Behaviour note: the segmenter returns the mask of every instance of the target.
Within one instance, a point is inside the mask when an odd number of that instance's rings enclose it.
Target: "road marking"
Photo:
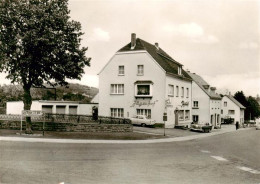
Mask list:
[[[148,132],[140,131],[134,131],[132,132],[141,133],[155,135],[164,135],[162,134],[152,133]]]
[[[215,160],[224,161],[228,161],[228,160],[222,157],[218,156],[212,156],[210,157],[217,159]]]
[[[203,153],[212,153],[210,151],[204,150],[199,150]]]
[[[241,166],[237,166],[238,169],[249,172],[253,174],[260,174],[260,171],[255,170],[247,167],[242,166],[241,168]]]

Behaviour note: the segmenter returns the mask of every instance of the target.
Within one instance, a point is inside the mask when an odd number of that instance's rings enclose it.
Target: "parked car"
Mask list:
[[[256,122],[256,130],[260,130],[260,122]]]
[[[190,128],[190,130],[199,131],[206,132],[204,133],[208,132],[207,133],[211,131],[212,129],[212,125],[210,123],[200,122],[192,122]]]
[[[149,125],[153,125],[155,124],[155,120],[149,119],[144,115],[138,115],[132,118],[129,119],[133,122],[131,123],[135,125],[140,125],[144,127],[145,126]]]

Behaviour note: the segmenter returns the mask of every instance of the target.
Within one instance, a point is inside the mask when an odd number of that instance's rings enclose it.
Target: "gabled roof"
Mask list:
[[[143,50],[147,51],[160,66],[165,70],[167,74],[170,74],[175,76],[179,78],[187,79],[188,80],[192,80],[188,74],[182,68],[182,76],[178,75],[178,67],[181,66],[182,66],[182,64],[176,61],[169,55],[164,51],[161,48],[157,49],[156,46],[149,43],[141,39],[137,38],[136,41],[136,45],[132,50],[131,47],[131,42],[119,50],[118,52],[122,52],[139,51]]]
[[[210,85],[200,76],[194,73],[188,72],[187,73],[200,88],[212,99],[216,99],[220,100],[221,98],[221,96],[220,95],[216,93],[211,90],[210,89]],[[205,88],[209,88],[208,90]]]
[[[229,95],[223,95],[225,96],[235,103],[236,105],[243,109],[246,109],[241,103],[236,100],[233,96]]]

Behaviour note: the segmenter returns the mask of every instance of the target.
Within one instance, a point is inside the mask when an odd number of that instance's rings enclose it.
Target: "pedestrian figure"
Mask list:
[[[239,128],[239,122],[237,121],[235,125],[236,126],[236,130],[240,129]]]

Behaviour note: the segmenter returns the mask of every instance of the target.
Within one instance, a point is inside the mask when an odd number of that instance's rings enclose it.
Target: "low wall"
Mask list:
[[[51,131],[72,132],[133,132],[133,126],[130,124],[108,124],[88,123],[63,123],[45,122],[45,131]],[[20,130],[20,126],[21,122],[17,121],[14,121],[0,120],[0,129],[9,129]],[[43,127],[43,123],[41,122],[32,122],[32,130],[37,130],[42,131]],[[25,130],[25,122],[23,122],[23,130]]]

